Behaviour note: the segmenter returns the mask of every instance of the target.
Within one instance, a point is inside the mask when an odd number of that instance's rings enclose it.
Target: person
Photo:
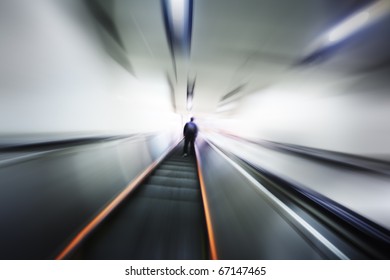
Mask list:
[[[198,127],[197,126],[194,122],[194,118],[192,117],[191,116],[190,122],[187,122],[184,127],[183,133],[184,139],[184,144],[183,155],[185,158],[188,154],[188,147],[190,143],[190,154],[193,155],[195,154],[194,143],[197,136],[198,131]]]

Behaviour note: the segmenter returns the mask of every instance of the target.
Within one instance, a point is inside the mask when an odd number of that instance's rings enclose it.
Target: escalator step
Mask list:
[[[143,181],[120,207],[109,216],[83,243],[77,250],[73,258],[98,259],[128,259],[208,259],[207,233],[205,225],[202,197],[197,174],[197,164],[194,156],[182,157],[183,141],[170,155],[161,162],[151,174]]]
[[[147,184],[160,185],[174,187],[181,188],[185,188],[198,189],[199,187],[198,181],[194,179],[180,178],[175,178],[169,177],[152,175],[146,182]]]
[[[203,246],[204,242],[204,232],[202,226],[203,219],[202,210],[199,203],[189,203],[185,201],[168,200],[145,197],[138,197],[132,203],[128,205],[120,212],[115,214],[115,218],[108,221],[105,227],[101,228],[99,234],[94,234],[90,240],[90,244],[84,247],[83,258],[88,259],[101,259],[105,260],[109,259],[118,260],[145,259],[149,260],[158,259],[205,259]]]
[[[195,167],[195,164],[193,163],[185,162],[181,163],[173,161],[165,161],[164,164],[168,164],[170,165],[177,166],[181,167],[179,166],[191,167]]]
[[[194,172],[190,172],[179,170],[169,170],[157,169],[153,174],[153,175],[180,178],[196,179],[198,178],[196,173]]]
[[[186,201],[198,203],[201,198],[199,190],[195,189],[185,188],[181,188],[165,186],[157,185],[146,184],[141,187],[140,196],[144,197],[173,200]]]
[[[179,163],[186,163],[195,164],[195,161],[191,159],[183,158],[184,159],[180,158],[176,158],[172,157],[165,160],[168,161],[173,161]]]
[[[179,166],[172,165],[164,163],[162,165],[158,167],[158,169],[167,170],[176,170],[181,171],[194,172],[194,173],[196,172],[196,168],[195,167]]]

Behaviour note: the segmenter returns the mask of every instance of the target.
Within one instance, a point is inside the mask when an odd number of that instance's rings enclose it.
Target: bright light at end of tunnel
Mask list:
[[[190,111],[192,110],[193,105],[192,98],[188,98],[187,101],[187,110]]]

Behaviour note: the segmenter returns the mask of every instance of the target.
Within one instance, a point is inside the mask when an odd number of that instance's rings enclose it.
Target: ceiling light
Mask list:
[[[380,1],[377,1],[356,13],[348,17],[343,21],[317,39],[309,46],[305,56],[298,61],[297,65],[305,65],[323,61],[331,56],[336,51],[343,41],[345,41],[351,36],[369,27],[390,14],[390,0],[384,0]]]
[[[171,17],[174,34],[176,38],[182,38],[185,31],[185,24],[187,9],[186,0],[171,0],[169,1],[170,11]]]
[[[390,0],[381,0],[383,1],[378,1],[364,9],[359,12],[352,15],[328,32],[323,43],[326,46],[334,44],[344,40],[355,33],[356,33],[374,23],[386,15],[390,12]]]
[[[349,36],[365,26],[368,22],[370,18],[370,13],[367,11],[363,11],[349,18],[333,29],[329,32],[328,37],[328,41],[332,43],[340,41],[345,38]]]

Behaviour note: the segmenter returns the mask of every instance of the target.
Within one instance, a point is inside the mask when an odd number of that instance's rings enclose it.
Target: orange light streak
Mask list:
[[[106,218],[118,205],[122,203],[127,196],[152,172],[155,168],[167,155],[180,141],[178,141],[167,150],[166,152],[150,165],[141,173],[116,197],[98,214],[81,230],[61,252],[55,259],[60,260],[65,259],[85,238]]]
[[[215,235],[213,229],[211,216],[209,206],[207,195],[204,182],[203,175],[201,167],[201,162],[200,158],[196,155],[197,163],[198,175],[200,184],[203,203],[204,207],[206,222],[207,229],[208,233],[210,250],[210,256],[212,260],[218,260],[217,252],[217,248],[215,240]],[[199,152],[197,147],[195,145],[196,154],[199,155]]]

